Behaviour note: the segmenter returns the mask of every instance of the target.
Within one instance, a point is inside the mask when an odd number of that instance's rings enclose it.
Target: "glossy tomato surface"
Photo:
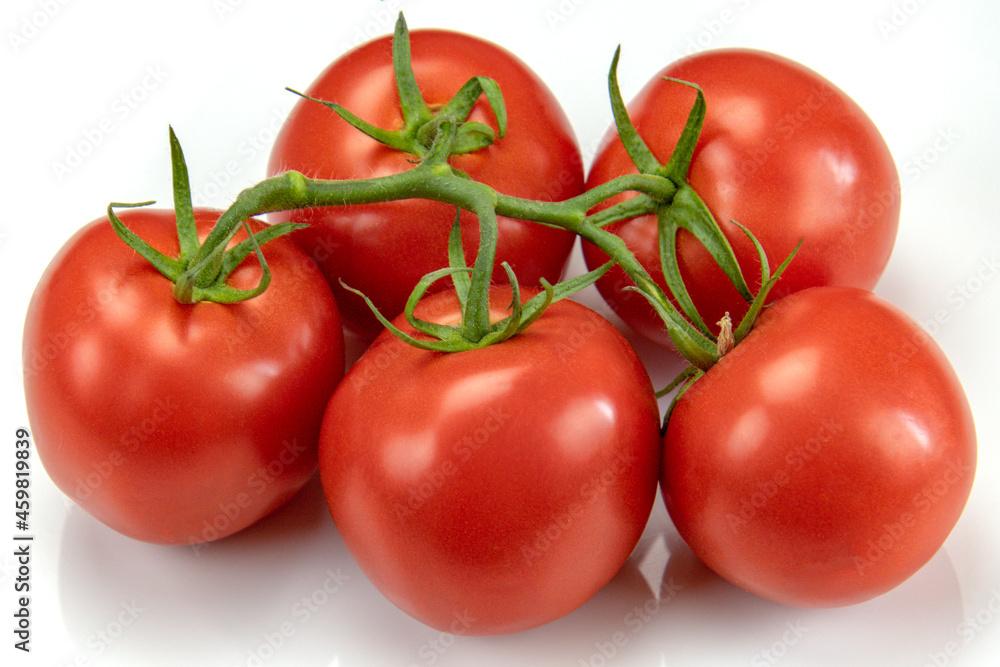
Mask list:
[[[28,309],[23,336],[24,383],[28,414],[40,461],[58,488],[101,522],[130,537],[154,543],[196,544],[224,537],[250,525],[290,499],[315,472],[321,416],[344,367],[343,335],[334,298],[315,265],[287,238],[278,238],[262,247],[273,275],[269,288],[260,296],[231,306],[206,302],[189,305],[175,301],[171,283],[117,237],[106,217],[86,225],[62,247],[42,276]],[[178,240],[173,211],[134,209],[119,214],[125,225],[167,256],[177,256]],[[252,254],[229,277],[231,286],[248,290],[258,283],[262,270]],[[196,209],[198,234],[204,239],[220,212]]]
[[[525,332],[503,343],[477,350],[448,354],[420,351],[387,333],[378,338],[338,387],[325,414],[320,447],[320,473],[329,508],[343,539],[364,572],[392,603],[427,625],[457,634],[503,634],[528,629],[559,618],[580,606],[609,581],[626,561],[643,531],[655,499],[660,456],[658,408],[647,372],[620,333],[598,314],[572,301],[559,301]],[[440,292],[421,303],[417,314],[437,322],[455,321],[458,311],[454,292]],[[495,288],[491,301],[496,318],[510,303],[510,289]]]
[[[672,77],[696,83],[703,89],[708,111],[688,174],[688,181],[705,202],[735,250],[748,284],[753,291],[760,283],[759,261],[750,240],[730,221],[735,220],[750,229],[762,243],[773,269],[803,240],[802,247],[772,293],[776,297],[814,286],[839,285],[873,289],[889,260],[898,229],[900,184],[895,164],[887,146],[873,122],[850,97],[820,75],[795,62],[769,53],[743,49],[724,49],[694,54],[665,68],[645,86],[627,108],[639,132],[661,163],[666,163],[682,131],[695,96],[694,90],[662,77]],[[728,311],[737,322],[748,306],[701,245],[684,230],[678,238],[679,263],[689,291],[705,322],[712,326]],[[597,285],[603,296],[630,326],[651,339],[669,345],[663,326],[645,300],[623,288],[632,284],[616,266]],[[664,283],[659,259],[655,216],[641,216],[607,228],[623,238],[661,287]],[[611,135],[598,154],[588,176],[588,188],[635,169],[616,136]],[[586,262],[593,268],[605,261],[603,253],[584,243]]]
[[[582,162],[569,121],[549,89],[526,64],[499,46],[473,36],[441,30],[415,30],[410,33],[413,71],[428,106],[443,106],[470,77],[482,75],[496,79],[504,96],[508,118],[507,134],[487,148],[450,158],[451,165],[504,194],[539,200],[561,200],[581,193],[584,180]],[[273,219],[306,222],[312,226],[294,237],[319,264],[334,289],[347,328],[373,336],[381,329],[362,299],[342,289],[339,280],[367,294],[389,319],[400,313],[414,285],[426,273],[447,266],[447,236],[455,215],[454,207],[421,199],[379,204],[317,209],[278,214]],[[295,169],[310,177],[328,179],[360,179],[394,174],[413,168],[413,155],[387,147],[366,136],[319,103],[301,99],[289,116],[273,147],[268,170],[271,175]],[[370,123],[389,130],[401,127],[402,119],[392,65],[392,38],[384,37],[355,48],[331,64],[308,89],[308,95],[340,104]],[[562,275],[575,238],[569,232],[501,217],[496,276],[506,282],[499,262],[508,261],[522,284],[538,286],[541,276],[554,283]],[[479,227],[473,215],[462,213],[463,240],[470,264],[478,247]],[[496,127],[496,120],[482,98],[469,118]]]
[[[977,448],[973,419],[962,386],[942,351],[915,322],[881,298],[857,288],[824,287],[805,290],[780,300],[766,311],[751,334],[684,394],[670,418],[666,432],[661,484],[667,507],[680,534],[705,563],[723,577],[752,592],[777,602],[804,607],[838,606],[864,601],[896,587],[923,566],[942,546],[966,504],[975,475]]]

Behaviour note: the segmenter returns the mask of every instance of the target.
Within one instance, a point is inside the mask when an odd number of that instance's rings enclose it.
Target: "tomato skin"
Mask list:
[[[658,408],[648,375],[632,349],[607,321],[578,303],[560,300],[526,331],[503,343],[478,350],[449,354],[424,352],[383,333],[349,372],[335,393],[325,415],[320,447],[320,473],[331,514],[348,548],[367,575],[390,601],[423,623],[450,633],[461,618],[460,634],[506,634],[528,629],[561,617],[584,603],[613,577],[627,559],[643,531],[656,496],[660,451]],[[421,302],[418,314],[438,322],[454,321],[458,313],[453,292],[441,292]],[[510,289],[494,288],[491,300],[495,317],[510,303]]]
[[[757,235],[774,269],[804,239],[803,245],[773,292],[775,298],[812,286],[839,285],[873,289],[884,270],[894,245],[898,227],[901,185],[892,155],[873,122],[853,100],[820,75],[795,62],[770,53],[745,49],[721,49],[694,54],[665,68],[645,86],[627,108],[639,132],[661,163],[666,163],[684,125],[695,94],[693,90],[661,78],[667,76],[697,83],[704,91],[708,111],[688,174],[688,182],[700,195],[730,241],[751,290],[759,283],[759,262],[750,240],[730,221],[737,220]],[[677,238],[681,274],[704,321],[712,326],[728,311],[736,322],[749,307],[701,245],[685,230]],[[633,283],[615,266],[597,285],[602,295],[632,328],[665,346],[671,345],[661,322],[646,301],[623,289]],[[621,236],[660,285],[665,285],[659,259],[655,216],[642,216],[606,228]],[[637,171],[617,138],[609,135],[589,171],[588,189],[624,173]],[[584,242],[585,261],[592,269],[607,260],[597,249]]]
[[[969,497],[976,466],[976,435],[971,411],[959,381],[943,352],[912,319],[877,296],[856,288],[823,287],[805,290],[782,299],[766,311],[751,334],[682,396],[667,425],[661,481],[664,499],[677,529],[695,553],[722,577],[765,598],[802,608],[855,604],[884,593],[910,577],[937,552],[956,523]]]
[[[499,46],[472,36],[441,30],[415,30],[410,33],[413,70],[428,106],[444,105],[471,76],[482,75],[496,79],[504,96],[508,117],[508,134],[485,149],[450,158],[452,166],[505,194],[540,200],[561,200],[581,193],[584,181],[582,161],[569,121],[549,89],[524,63]],[[319,264],[335,292],[345,325],[351,331],[372,337],[382,329],[363,301],[341,287],[339,280],[369,296],[389,319],[400,313],[415,284],[426,273],[447,266],[447,237],[455,215],[455,207],[423,199],[376,204],[314,209],[273,214],[272,221],[293,220],[311,225],[295,239]],[[387,147],[366,136],[318,103],[302,99],[291,113],[275,142],[268,167],[269,175],[295,169],[310,177],[326,179],[358,179],[396,174],[412,168],[414,156]],[[307,95],[338,103],[374,125],[388,129],[401,127],[402,121],[391,58],[391,38],[387,36],[357,47],[332,63],[308,89]],[[563,274],[575,237],[567,231],[501,217],[495,278],[507,282],[499,262],[508,261],[523,285],[538,285],[542,276],[554,284]],[[475,216],[462,212],[463,241],[470,266],[478,246],[479,232]],[[490,107],[481,99],[469,119],[496,126]]]
[[[272,282],[263,295],[231,306],[213,303],[181,304],[174,299],[171,283],[117,237],[106,217],[87,224],[62,247],[42,276],[29,305],[23,335],[24,384],[29,420],[40,460],[55,485],[101,522],[134,539],[163,544],[193,544],[219,539],[247,527],[289,500],[315,473],[317,441],[323,409],[344,369],[343,335],[333,296],[313,263],[287,238],[276,239],[262,248],[272,272]],[[135,209],[119,213],[124,224],[166,255],[177,256],[178,245],[174,211]],[[245,290],[256,285],[262,272],[253,254],[230,275],[229,284]],[[200,238],[206,236],[221,212],[196,208],[195,217]]]

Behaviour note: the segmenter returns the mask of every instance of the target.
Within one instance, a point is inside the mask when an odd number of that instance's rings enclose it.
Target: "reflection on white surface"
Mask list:
[[[411,619],[386,601],[356,567],[327,515],[319,486],[314,480],[292,503],[256,526],[227,540],[200,547],[161,547],[134,542],[108,530],[77,509],[69,513],[61,545],[61,600],[65,626],[80,655],[102,665],[294,665],[305,667],[432,664],[454,666],[509,664],[509,655],[527,656],[528,664],[573,667],[590,664],[659,665],[713,665],[774,664],[760,661],[781,653],[782,664],[840,667],[847,665],[923,664],[926,655],[952,640],[963,615],[960,590],[950,559],[943,551],[905,585],[869,603],[841,609],[803,610],[770,603],[729,585],[699,562],[675,533],[659,500],[643,537],[623,570],[588,603],[564,618],[537,629],[504,638],[446,636]],[[597,657],[614,650],[614,659],[602,664]]]

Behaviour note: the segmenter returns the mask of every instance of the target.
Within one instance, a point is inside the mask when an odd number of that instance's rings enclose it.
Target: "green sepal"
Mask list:
[[[460,124],[458,132],[450,151],[451,156],[475,151],[490,145],[507,133],[507,117],[504,99],[496,81],[486,77],[478,76],[469,79],[444,107],[437,112],[437,118],[447,118]],[[486,124],[467,120],[480,97],[485,97],[497,122],[497,131]]]
[[[658,218],[661,265],[667,285],[685,316],[703,332],[711,334],[695,307],[680,273],[676,249],[676,237],[680,228],[690,232],[704,248],[747,302],[751,302],[753,298],[731,244],[698,194],[686,183],[682,183],[671,203],[660,208]]]
[[[464,254],[464,249],[462,243],[460,219],[461,209],[456,207],[456,214],[449,234],[448,253],[449,266],[455,268],[462,269],[451,274],[454,287],[463,311],[467,302],[471,284],[469,273]]]
[[[107,215],[116,234],[137,253],[146,260],[163,275],[173,281],[182,274],[184,267],[178,260],[169,257],[154,248],[124,225],[113,209],[120,208],[137,208],[152,205],[155,201],[148,201],[139,203],[127,203],[111,202],[107,208]]]
[[[203,301],[222,303],[234,303],[256,297],[265,291],[270,283],[272,274],[260,246],[265,243],[304,226],[300,224],[284,223],[268,227],[255,234],[250,228],[248,220],[235,220],[230,216],[223,214],[204,242],[199,243],[192,201],[188,171],[182,148],[171,126],[169,130],[173,183],[174,209],[179,247],[178,257],[172,258],[157,250],[125,226],[115,212],[115,208],[130,208],[152,205],[153,201],[134,204],[110,203],[107,209],[108,218],[116,235],[172,283],[174,296],[179,302],[188,304]],[[230,274],[252,252],[256,254],[262,270],[261,279],[253,289],[237,289],[225,283]],[[226,247],[241,225],[247,230],[248,238],[227,251]]]
[[[410,42],[408,28],[402,11],[400,11],[394,29],[392,44],[392,53],[394,74],[404,122],[404,131],[411,136],[414,136],[418,128],[432,119],[433,115],[426,103],[416,81],[412,66]]]
[[[180,252],[178,260],[182,265],[197,253],[200,244],[195,222],[188,171],[181,146],[171,125],[169,131],[171,156],[174,207]]]
[[[623,99],[617,77],[617,68],[620,56],[620,46],[615,52],[610,70],[608,83],[613,115],[619,137],[628,155],[641,173],[655,173],[662,168],[660,164],[636,129],[628,113],[626,105]]]
[[[357,295],[363,299],[371,311],[381,324],[394,335],[404,342],[414,347],[431,351],[442,352],[457,352],[473,348],[471,346],[456,345],[453,339],[446,340],[437,339],[425,340],[417,338],[401,330],[385,317],[367,295],[360,291],[347,285],[341,279],[340,283],[343,288]]]
[[[522,305],[517,281],[512,270],[506,262],[502,263],[511,285],[513,294],[511,309],[513,314],[500,323],[493,324],[493,329],[504,332],[500,335],[484,337],[483,342],[489,344],[506,340],[524,331],[542,316],[547,308],[552,304],[568,297],[593,284],[615,264],[612,260],[593,270],[553,285],[543,278],[539,281],[543,290]]]
[[[612,260],[590,271],[557,283],[552,286],[552,292],[545,305],[556,302],[571,296],[595,283],[616,263]],[[543,292],[534,297],[525,304],[526,312],[530,311],[528,316],[534,316],[534,309],[544,310],[542,303]],[[543,288],[550,283],[542,279]],[[538,301],[537,306],[532,303]]]
[[[501,266],[505,270],[512,292],[511,302],[507,307],[511,311],[510,315],[490,325],[488,333],[480,338],[469,340],[481,347],[508,340],[521,330],[523,307],[521,303],[520,286],[512,269],[507,262],[502,262]]]
[[[250,253],[255,252],[256,247],[262,246],[268,242],[291,232],[308,227],[305,223],[282,222],[274,225],[270,225],[251,235],[247,238],[229,250],[225,253],[217,281],[224,281]]]
[[[504,100],[498,83],[491,78],[480,76],[471,77],[448,102],[435,113],[424,100],[412,68],[409,33],[401,11],[396,22],[392,42],[392,54],[393,68],[403,123],[401,128],[394,130],[380,128],[364,120],[338,103],[324,100],[287,88],[291,92],[306,99],[324,105],[358,130],[375,140],[394,149],[413,155],[419,161],[447,160],[451,156],[477,151],[490,145],[505,135],[507,128],[507,115]],[[497,130],[484,123],[467,120],[480,97],[485,97],[497,123]]]
[[[595,269],[553,285],[544,279],[540,280],[542,291],[521,304],[520,286],[512,269],[506,262],[501,264],[506,272],[512,291],[512,300],[508,307],[511,313],[496,322],[490,323],[483,334],[468,325],[467,302],[462,303],[463,320],[454,326],[435,323],[416,317],[414,312],[417,305],[423,298],[432,284],[444,278],[466,275],[473,270],[463,265],[452,266],[431,272],[422,277],[408,299],[404,311],[404,317],[413,329],[428,336],[430,340],[416,337],[402,330],[385,317],[366,294],[341,282],[345,289],[361,297],[374,315],[385,328],[402,341],[418,348],[432,351],[450,353],[472,350],[503,342],[521,333],[541,317],[547,307],[555,302],[571,296],[580,290],[595,283],[615,262],[610,261]],[[489,312],[488,299],[485,304],[485,312]],[[456,224],[451,235],[454,240]]]
[[[667,163],[662,166],[639,134],[629,115],[618,85],[617,69],[620,53],[619,48],[615,53],[609,75],[609,92],[618,135],[627,153],[640,173],[661,176],[675,184],[676,189],[669,201],[658,201],[650,211],[650,200],[640,195],[625,201],[634,203],[627,206],[621,203],[595,216],[595,223],[601,226],[628,218],[630,212],[638,215],[656,212],[661,267],[668,290],[676,302],[679,310],[698,331],[687,332],[669,324],[675,321],[671,314],[653,299],[648,299],[667,325],[669,335],[677,350],[699,368],[706,369],[718,360],[710,342],[714,346],[714,336],[696,308],[681,275],[677,254],[677,235],[681,229],[688,230],[706,250],[747,302],[753,302],[754,298],[730,243],[701,197],[687,182],[687,176],[706,114],[706,104],[703,92],[697,84],[669,77],[665,80],[692,88],[696,94],[681,134]]]
[[[262,269],[262,275],[256,287],[248,290],[234,288],[219,279],[218,281],[203,287],[195,285],[192,291],[192,298],[193,302],[210,301],[217,303],[235,303],[253,298],[264,292],[269,285],[272,277],[270,269],[261,251],[257,236],[251,230],[248,222],[244,221],[249,241]],[[225,264],[225,255],[222,262]]]
[[[695,101],[692,106],[680,137],[666,165],[659,169],[658,173],[673,180],[678,187],[685,183],[690,165],[704,121],[706,113],[706,103],[702,89],[697,84],[665,76],[664,80],[687,86],[694,89],[696,93]]]
[[[665,413],[661,429],[661,436],[665,435],[669,421],[676,406],[686,391],[705,375],[705,370],[693,365],[682,370],[668,386],[656,393],[657,398],[661,398],[677,388],[677,391],[672,398]]]
[[[703,343],[708,339],[700,339],[696,340],[683,331],[672,326],[668,330],[668,335],[678,352],[695,366],[705,371],[719,361],[715,349],[708,349]]]
[[[734,220],[732,222],[742,230],[752,242],[758,255],[761,266],[761,286],[751,303],[749,309],[733,332],[734,339],[737,344],[745,338],[752,329],[758,316],[765,306],[767,298],[774,286],[788,267],[801,247],[804,239],[800,239],[797,245],[772,274],[770,271],[767,256],[760,242],[750,230]]]
[[[472,270],[467,267],[449,267],[428,273],[422,277],[412,291],[406,303],[403,311],[408,322],[414,329],[429,336],[443,340],[448,340],[454,338],[461,327],[452,326],[435,323],[415,317],[414,310],[432,284],[443,278],[462,273],[467,274]]]
[[[547,279],[541,277],[540,284],[543,290],[534,296],[520,307],[519,322],[516,333],[523,332],[542,316],[547,308],[553,303],[563,297],[557,296],[556,289]],[[520,304],[520,296],[518,292],[516,299]],[[504,267],[508,268],[505,262]],[[512,286],[517,283],[512,282]]]
[[[401,151],[410,151],[413,141],[400,131],[385,130],[369,123],[339,104],[311,96],[289,87],[286,90],[307,100],[321,104],[334,112],[344,120],[360,131],[383,144]]]

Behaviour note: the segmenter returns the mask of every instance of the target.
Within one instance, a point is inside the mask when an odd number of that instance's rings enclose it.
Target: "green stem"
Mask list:
[[[438,201],[473,212],[480,220],[481,244],[470,288],[467,336],[478,336],[490,329],[487,294],[495,256],[496,216],[532,221],[566,229],[596,246],[621,267],[664,321],[679,351],[700,368],[710,367],[717,359],[714,340],[708,338],[679,313],[668,297],[619,237],[603,229],[594,220],[607,221],[611,216],[636,214],[637,208],[654,210],[658,201],[668,200],[676,193],[676,186],[668,179],[658,175],[638,174],[621,176],[571,199],[559,202],[536,201],[500,194],[488,186],[461,176],[445,162],[422,163],[400,174],[361,180],[313,180],[293,171],[270,178],[242,192],[222,217],[213,233],[227,234],[247,218],[274,211],[316,207],[367,204],[414,198]],[[627,192],[636,192],[641,195],[622,203],[617,214],[588,216],[588,211],[602,202]]]

